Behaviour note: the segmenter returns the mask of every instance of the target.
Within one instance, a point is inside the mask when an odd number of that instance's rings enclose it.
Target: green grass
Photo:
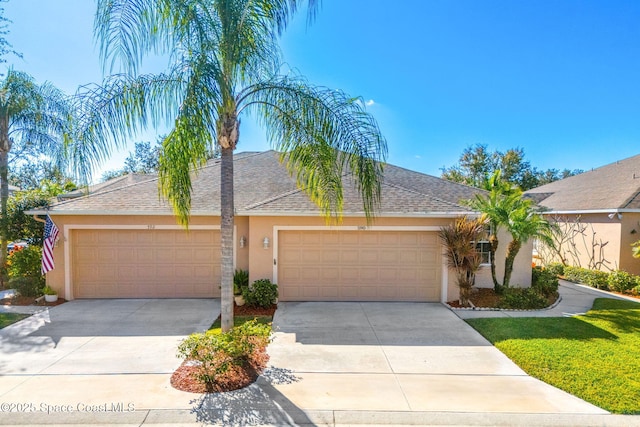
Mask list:
[[[0,329],[1,329],[12,324],[25,318],[30,316],[28,314],[8,313],[0,313]]]
[[[238,326],[250,320],[257,319],[258,323],[264,324],[268,324],[272,322],[272,316],[263,316],[250,315],[246,316],[234,316],[234,326]],[[221,334],[221,320],[220,315],[206,333],[215,334]]]
[[[640,304],[634,302],[609,299],[596,299],[591,311],[582,316],[567,318],[502,318],[470,319],[466,321],[530,375],[613,413],[630,414],[640,414]]]

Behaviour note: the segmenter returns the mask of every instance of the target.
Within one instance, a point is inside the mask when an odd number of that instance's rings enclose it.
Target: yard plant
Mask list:
[[[625,414],[640,414],[640,382],[637,377],[640,370],[640,358],[637,353],[640,346],[640,303],[610,299],[596,299],[591,310],[585,315],[567,318],[501,318],[471,319],[466,321],[530,375],[611,412]]]

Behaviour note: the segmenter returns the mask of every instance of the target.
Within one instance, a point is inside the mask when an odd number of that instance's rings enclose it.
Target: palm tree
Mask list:
[[[0,252],[2,256],[2,266],[6,266],[7,250],[7,203],[9,196],[8,181],[9,165],[11,150],[17,147],[39,152],[54,159],[58,167],[62,166],[63,161],[64,145],[67,139],[71,121],[71,106],[66,96],[60,91],[47,82],[38,85],[31,76],[25,73],[9,69],[5,78],[0,83],[0,214],[3,219],[0,234]]]
[[[488,220],[489,226],[489,234],[488,238],[490,245],[490,267],[495,292],[500,294],[502,285],[498,282],[497,278],[495,258],[499,243],[498,234],[499,229],[505,224],[509,222],[509,215],[517,202],[521,198],[522,192],[516,187],[501,179],[501,171],[497,170],[489,179],[485,188],[489,192],[486,194],[477,194],[474,199],[469,201],[469,206],[485,215]]]
[[[343,175],[351,175],[362,195],[366,217],[371,219],[379,202],[383,162],[386,155],[386,144],[375,121],[365,110],[363,101],[340,92],[310,85],[301,76],[280,74],[280,53],[278,38],[303,0],[98,0],[95,29],[101,44],[103,62],[113,64],[120,60],[127,73],[107,78],[102,86],[86,87],[79,95],[86,110],[78,129],[77,142],[69,151],[78,159],[81,173],[109,154],[112,147],[124,144],[126,138],[148,124],[168,123],[171,129],[162,146],[159,173],[161,192],[171,202],[175,214],[183,225],[188,225],[191,202],[191,174],[204,164],[209,153],[217,145],[221,153],[221,304],[222,330],[229,330],[233,324],[233,246],[232,242],[234,218],[233,153],[239,141],[241,116],[251,114],[259,119],[275,149],[283,153],[281,159],[298,183],[320,207],[325,216],[339,218],[342,207]],[[140,75],[137,71],[142,60],[149,52],[170,54],[170,66],[164,74]],[[308,0],[308,18],[312,19],[318,8],[318,0]]]
[[[535,210],[532,200],[524,199],[522,191],[518,188],[502,180],[500,169],[488,181],[488,194],[479,194],[468,203],[471,207],[487,216],[491,228],[489,240],[490,248],[491,272],[495,291],[499,293],[503,287],[509,287],[515,258],[524,243],[533,238],[538,238],[548,244],[554,245],[550,235],[552,226]],[[495,256],[498,246],[497,232],[504,227],[510,234],[512,239],[508,245],[505,260],[505,269],[502,284],[497,281],[495,266]]]
[[[453,224],[441,228],[439,235],[445,247],[445,254],[448,266],[456,271],[457,282],[460,292],[460,304],[468,307],[470,294],[475,282],[475,275],[481,264],[481,257],[476,248],[476,243],[485,231],[486,217],[484,216],[474,219],[470,219],[465,216],[457,218]]]
[[[551,236],[552,227],[547,220],[542,217],[534,208],[532,201],[521,197],[508,215],[508,222],[504,224],[507,231],[511,234],[512,240],[508,245],[505,260],[505,266],[503,282],[503,287],[509,287],[515,259],[523,244],[532,238],[536,238],[543,241],[546,245],[553,246],[553,240]]]

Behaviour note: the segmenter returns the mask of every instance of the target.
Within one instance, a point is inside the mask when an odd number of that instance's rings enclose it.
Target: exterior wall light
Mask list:
[[[241,236],[239,242],[239,246],[240,248],[244,248],[246,245],[247,240],[245,236]]]
[[[270,244],[270,241],[268,237],[265,237],[263,240],[263,247],[264,249],[268,249]]]

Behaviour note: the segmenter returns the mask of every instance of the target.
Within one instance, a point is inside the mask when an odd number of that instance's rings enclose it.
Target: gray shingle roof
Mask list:
[[[529,190],[525,194],[537,201],[539,205],[554,211],[582,211],[614,209],[640,209],[640,154],[593,170]]]
[[[234,155],[234,196],[237,215],[319,215],[320,211],[304,192],[296,187],[295,181],[279,161],[279,154],[273,151],[256,153],[241,153]],[[471,198],[481,190],[387,164],[384,169],[384,180],[382,190],[382,204],[378,216],[417,216],[447,214],[457,214],[472,211],[461,204],[462,200]],[[86,196],[59,202],[50,208],[51,213],[68,214],[131,214],[172,215],[170,205],[159,196],[157,176],[147,176],[146,180],[117,185],[107,185]],[[193,177],[192,215],[218,215],[220,211],[220,159],[213,159]],[[361,200],[350,178],[345,176],[344,197],[344,215],[363,215]]]

